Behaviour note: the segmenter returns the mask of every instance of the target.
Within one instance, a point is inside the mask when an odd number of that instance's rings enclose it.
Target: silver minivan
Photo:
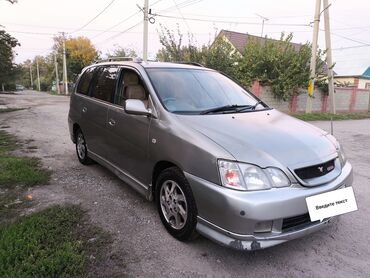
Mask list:
[[[306,202],[307,197],[351,186],[353,178],[351,165],[346,159],[340,146],[333,136],[311,125],[275,110],[219,72],[196,65],[154,62],[126,61],[107,61],[88,66],[82,72],[72,93],[68,120],[71,138],[76,145],[77,157],[82,164],[98,163],[106,167],[148,199],[156,202],[160,218],[168,232],[179,240],[189,240],[196,232],[220,244],[242,250],[254,250],[268,247],[304,236],[325,226],[332,218],[328,217],[322,221],[311,221]]]

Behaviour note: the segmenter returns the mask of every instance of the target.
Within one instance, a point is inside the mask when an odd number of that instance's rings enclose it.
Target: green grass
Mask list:
[[[13,111],[24,110],[24,108],[1,108],[0,111],[0,113],[13,112]]]
[[[17,216],[21,210],[32,205],[32,202],[24,200],[25,191],[29,187],[40,184],[47,184],[50,178],[50,172],[42,167],[39,159],[30,157],[23,157],[12,155],[12,151],[22,148],[22,144],[17,140],[17,138],[6,132],[0,130],[0,224],[8,222],[17,217]]]
[[[302,113],[298,114],[292,114],[292,116],[305,121],[329,121],[332,119],[331,118],[336,121],[339,120],[350,120],[363,119],[370,118],[370,112],[366,113],[340,113],[336,114],[324,113],[312,113],[306,114]]]
[[[49,171],[43,169],[39,159],[28,157],[21,157],[13,155],[12,151],[22,150],[23,146],[15,137],[4,131],[0,131],[0,277],[86,277],[89,271],[95,268],[104,258],[111,240],[110,236],[89,223],[84,211],[78,206],[55,206],[28,216],[19,217],[20,213],[26,209],[34,206],[34,201],[26,200],[25,195],[28,187],[38,184],[46,184],[50,176]]]
[[[19,144],[15,137],[6,132],[2,130],[0,130],[0,156],[2,156],[6,154],[7,152],[15,150],[19,145]]]
[[[50,176],[49,172],[42,168],[40,164],[40,160],[36,158],[24,157],[2,156],[0,154],[0,187],[12,187],[16,185],[31,186],[48,183]]]
[[[49,181],[50,175],[49,171],[42,168],[40,160],[36,158],[26,157],[21,157],[15,156],[10,154],[10,152],[20,147],[20,145],[15,137],[3,131],[0,131],[0,188],[13,187],[17,185],[26,186],[32,186],[40,184],[45,184]]]
[[[79,206],[72,206],[64,207],[56,206],[40,212],[20,218],[16,222],[9,224],[0,226],[0,277],[77,277],[86,276],[87,269],[89,265],[88,256],[93,255],[99,257],[99,252],[102,252],[102,246],[109,237],[100,230],[90,225],[86,220],[83,212]],[[90,237],[97,240],[89,241]]]

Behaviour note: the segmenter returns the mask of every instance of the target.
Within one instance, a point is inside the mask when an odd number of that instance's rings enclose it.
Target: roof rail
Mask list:
[[[181,64],[186,64],[200,67],[204,67],[205,66],[201,64],[196,62],[177,62]]]
[[[114,56],[110,56],[106,59],[104,59],[95,61],[95,65],[97,63],[107,62],[120,61],[131,61],[139,63],[143,62],[142,61],[142,59],[138,57],[126,57]]]

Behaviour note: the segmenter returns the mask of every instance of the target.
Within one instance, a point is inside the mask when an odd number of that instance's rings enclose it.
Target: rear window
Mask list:
[[[98,70],[96,78],[93,78],[96,80],[93,85],[91,91],[92,89],[91,95],[92,97],[105,101],[112,102],[112,96],[115,89],[118,70],[118,67],[102,67]]]
[[[94,68],[90,68],[86,70],[81,77],[76,91],[81,94],[86,95],[88,95],[89,87],[91,81],[93,76],[94,70]]]

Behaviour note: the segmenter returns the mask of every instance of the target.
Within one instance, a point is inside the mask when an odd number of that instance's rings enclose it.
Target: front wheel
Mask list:
[[[162,222],[169,233],[176,238],[182,241],[190,240],[195,235],[195,231],[197,212],[195,201],[189,184],[182,172],[177,167],[172,167],[164,170],[158,177],[156,185],[156,201],[159,214]]]
[[[93,163],[93,162],[88,156],[88,154],[86,142],[83,134],[80,128],[76,132],[76,153],[78,158],[80,162],[81,163],[85,165],[89,165]]]

